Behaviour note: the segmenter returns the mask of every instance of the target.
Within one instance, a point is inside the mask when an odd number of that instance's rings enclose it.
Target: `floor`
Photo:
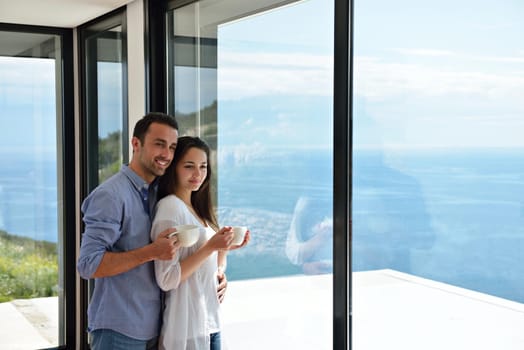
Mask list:
[[[382,350],[386,349],[419,350],[461,350],[524,349],[524,304],[514,302],[391,270],[378,270],[353,273],[352,350]],[[295,349],[332,350],[332,275],[327,275],[313,276],[299,276],[230,282],[226,298],[223,304],[223,337],[225,341],[225,350]],[[0,304],[0,348],[10,350],[43,348],[56,346],[58,330],[58,306],[56,297],[19,300]]]

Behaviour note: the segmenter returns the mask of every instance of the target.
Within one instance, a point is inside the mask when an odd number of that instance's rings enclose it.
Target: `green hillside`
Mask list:
[[[16,299],[55,296],[58,290],[58,265],[57,244],[44,241],[37,241],[27,238],[11,235],[0,229],[0,302],[4,302]]]

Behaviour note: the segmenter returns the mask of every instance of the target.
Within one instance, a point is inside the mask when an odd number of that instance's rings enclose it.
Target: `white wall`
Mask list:
[[[146,97],[145,80],[145,62],[144,39],[144,4],[143,0],[135,0],[127,5],[127,20],[128,72],[128,117],[129,133],[128,142],[130,142],[132,135],[134,125],[145,113],[145,101]],[[131,159],[132,148],[129,146],[129,159]]]

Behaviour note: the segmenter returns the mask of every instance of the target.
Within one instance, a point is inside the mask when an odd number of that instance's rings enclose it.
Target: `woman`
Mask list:
[[[233,235],[231,227],[225,227],[219,230],[211,199],[210,185],[211,171],[209,160],[209,148],[200,138],[184,136],[178,139],[173,161],[159,181],[158,195],[159,199],[150,237],[154,240],[165,228],[183,224],[191,224],[200,226],[200,235],[196,244],[190,247],[181,247],[172,261],[155,260],[155,272],[157,283],[166,293],[163,323],[159,341],[159,348],[173,350],[220,350],[220,330],[219,307],[220,303],[217,293],[218,279],[225,269],[227,250],[243,247],[249,240],[249,231],[241,245],[231,246]]]

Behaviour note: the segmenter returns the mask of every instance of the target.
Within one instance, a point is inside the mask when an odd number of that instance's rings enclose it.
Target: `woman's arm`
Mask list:
[[[214,235],[194,253],[180,262],[181,270],[181,281],[185,280],[198,269],[209,256],[215,251],[219,251],[219,255],[224,250],[228,249],[233,238],[233,233],[230,227],[224,227]]]
[[[224,250],[218,252],[217,259],[218,273],[220,274],[224,274],[226,270],[227,266],[227,255],[228,251]]]
[[[177,288],[180,282],[180,276],[179,251],[177,251],[171,260],[155,260],[154,264],[155,266],[155,276],[157,283],[161,289],[165,291]],[[155,220],[151,232],[151,239],[154,240],[166,229],[177,225],[171,220]]]

